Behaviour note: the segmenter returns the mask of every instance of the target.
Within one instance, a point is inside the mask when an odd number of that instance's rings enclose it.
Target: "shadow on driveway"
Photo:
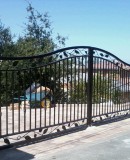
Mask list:
[[[34,158],[34,155],[21,151],[15,148],[9,148],[11,149],[1,150],[0,153],[0,159],[3,160],[29,160]]]

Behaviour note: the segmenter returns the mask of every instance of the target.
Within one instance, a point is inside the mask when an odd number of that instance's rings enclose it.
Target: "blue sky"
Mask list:
[[[66,42],[66,47],[71,46],[84,45],[88,46],[92,46],[104,49],[109,51],[128,63],[130,63],[130,0],[29,0],[34,8],[40,12],[43,13],[47,11],[49,13],[52,24],[53,30],[55,34],[57,33],[69,38]],[[23,33],[23,24],[26,20],[27,12],[26,13],[27,1],[25,0],[0,0],[0,18],[3,24],[7,27],[9,26],[12,32],[18,35]]]

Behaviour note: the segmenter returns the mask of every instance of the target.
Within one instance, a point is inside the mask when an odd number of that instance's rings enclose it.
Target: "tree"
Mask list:
[[[13,37],[9,28],[5,28],[5,27],[1,25],[0,30],[1,35],[0,40],[0,52],[1,56],[28,56],[44,54],[50,52],[51,52],[60,45],[64,45],[65,43],[65,38],[59,35],[56,37],[57,41],[53,39],[53,34],[49,17],[47,13],[43,14],[40,13],[34,9],[30,3],[29,2],[27,9],[28,16],[24,28],[24,35],[19,37],[14,43],[13,38]],[[46,58],[35,58],[30,60],[10,61],[6,61],[6,60],[1,62],[1,70],[6,70],[10,69],[15,70],[14,72],[10,71],[11,72],[1,71],[0,73],[1,96],[1,103],[5,104],[6,102],[10,103],[11,100],[12,102],[12,97],[14,96],[16,97],[24,94],[25,90],[25,89],[29,87],[31,83],[36,82],[40,82],[41,85],[47,85],[51,86],[53,90],[57,90],[53,88],[58,88],[53,81],[50,77],[55,77],[55,68],[54,64],[51,68],[47,67],[36,68],[36,66],[43,66],[46,64],[50,63],[55,60],[56,60],[56,56],[50,56]],[[22,70],[23,68],[27,68],[26,70]],[[28,69],[28,68],[33,68],[29,70]],[[8,78],[7,76],[8,73]]]
[[[80,103],[78,104],[82,103],[80,104],[85,103],[87,103],[87,95],[85,82],[81,82],[80,80],[80,82],[75,84],[75,83],[72,84],[72,88],[70,90],[70,94],[69,92],[70,99],[68,100],[72,103]]]
[[[59,35],[55,38],[58,40],[58,43],[55,42],[53,38],[53,34],[51,26],[51,24],[48,13],[42,14],[40,13],[32,7],[32,6],[29,2],[27,9],[28,16],[27,17],[27,21],[24,26],[25,26],[24,31],[24,36],[19,38],[16,45],[17,45],[17,54],[21,56],[37,55],[47,53],[52,51],[56,48],[57,48],[59,44],[65,45],[65,39],[67,39],[63,37],[58,34]]]
[[[97,74],[97,75],[93,77],[93,103],[100,103],[104,101],[105,101],[105,102],[109,100],[110,96],[110,89],[112,85],[111,80],[109,80],[105,78],[100,75]]]
[[[108,101],[109,99],[110,92],[111,82],[110,82],[104,78],[98,75],[93,77],[93,86],[92,99],[92,103],[100,103],[104,101],[102,100]],[[79,80],[81,81],[75,83],[74,81],[72,86],[73,86],[70,91],[70,101],[80,103],[87,103],[87,94],[89,94],[87,90],[88,88],[88,83],[84,81],[83,81]]]
[[[11,33],[10,28],[4,26],[0,20],[0,56],[12,56],[13,55],[14,49],[13,37]]]
[[[112,100],[114,104],[119,104],[123,102],[123,95],[120,89],[116,88],[118,89],[114,89],[112,95]]]

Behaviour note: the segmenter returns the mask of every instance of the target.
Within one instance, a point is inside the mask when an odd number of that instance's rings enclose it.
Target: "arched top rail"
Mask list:
[[[14,57],[6,57],[2,56],[1,55],[0,60],[27,60],[32,59],[43,58],[54,55],[59,54],[61,57],[62,52],[67,57],[69,55],[73,56],[76,55],[88,54],[89,52],[89,50],[91,50],[93,54],[93,56],[104,57],[106,59],[108,59],[114,62],[119,62],[123,64],[124,65],[130,66],[130,64],[127,63],[122,60],[118,57],[111,53],[103,49],[97,48],[98,47],[86,46],[71,46],[73,47],[68,47],[56,50],[55,51],[44,54],[36,55],[32,56],[28,56]],[[70,54],[71,53],[73,54]]]

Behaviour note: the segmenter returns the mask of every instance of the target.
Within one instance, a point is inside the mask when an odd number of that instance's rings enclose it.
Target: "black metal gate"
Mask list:
[[[29,140],[40,136],[67,130],[68,129],[86,125],[90,125],[94,122],[112,118],[118,116],[129,114],[130,108],[130,77],[130,66],[112,54],[104,50],[92,47],[84,46],[77,46],[75,47],[71,47],[58,50],[50,53],[37,56],[27,57],[0,57],[0,133],[0,137],[5,143],[10,144],[10,140],[14,142],[24,139]],[[1,140],[0,144],[4,145]]]

